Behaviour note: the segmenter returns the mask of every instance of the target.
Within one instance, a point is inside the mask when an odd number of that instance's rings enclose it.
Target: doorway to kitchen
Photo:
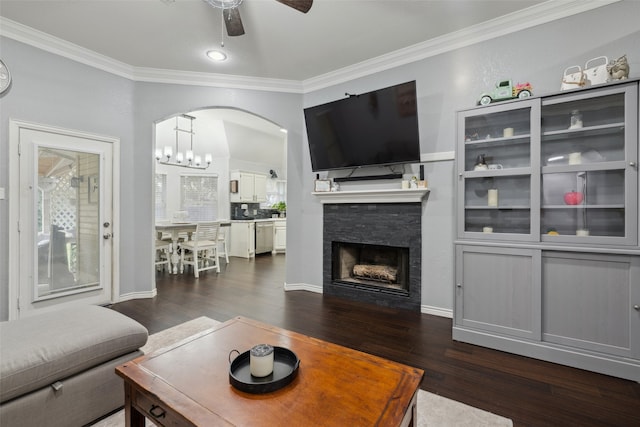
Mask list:
[[[195,223],[199,221],[220,221],[227,226],[221,228],[226,235],[227,251],[230,256],[254,257],[257,253],[283,256],[286,251],[286,204],[287,136],[281,127],[269,120],[246,111],[233,108],[211,107],[176,114],[156,121],[154,136],[155,147],[154,192],[156,225],[171,223]],[[168,248],[170,253],[180,251],[179,240],[189,238],[187,232]],[[221,268],[223,273],[227,265],[222,258]],[[164,236],[156,233],[155,238]]]

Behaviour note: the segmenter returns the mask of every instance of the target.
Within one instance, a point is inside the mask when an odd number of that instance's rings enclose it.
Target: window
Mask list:
[[[180,178],[181,204],[181,210],[188,212],[187,218],[191,221],[213,221],[217,219],[218,192],[217,187],[218,180],[217,176],[197,175],[182,175]]]
[[[167,220],[167,192],[167,174],[155,174],[155,216],[156,220]]]

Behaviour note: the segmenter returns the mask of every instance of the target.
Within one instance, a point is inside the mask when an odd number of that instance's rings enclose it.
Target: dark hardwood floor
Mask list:
[[[640,384],[633,382],[453,341],[451,337],[452,319],[351,302],[306,291],[283,291],[285,272],[285,255],[259,255],[254,261],[232,257],[229,265],[222,264],[222,273],[206,272],[197,280],[191,275],[157,274],[157,296],[152,299],[135,300],[114,304],[112,308],[137,320],[154,333],[197,317],[206,316],[221,321],[240,315],[424,369],[426,375],[420,388],[509,418],[518,426],[640,426]]]

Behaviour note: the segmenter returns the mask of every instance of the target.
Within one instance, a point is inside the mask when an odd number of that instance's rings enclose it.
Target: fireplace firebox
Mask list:
[[[383,245],[373,245],[358,243],[332,242],[332,282],[343,282],[354,286],[366,287],[383,292],[390,292],[408,295],[408,269],[409,251],[407,247],[395,247]]]
[[[342,204],[324,204],[323,227],[323,290],[325,294],[389,307],[420,311],[421,299],[421,224],[422,208],[421,203],[340,203]]]

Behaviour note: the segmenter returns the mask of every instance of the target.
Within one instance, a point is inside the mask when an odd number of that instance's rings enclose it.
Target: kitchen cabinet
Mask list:
[[[456,263],[453,338],[458,340],[638,381],[640,377],[640,261],[638,199],[638,79],[466,110],[458,113],[456,155],[457,180]]]
[[[282,253],[286,252],[286,220],[274,220],[273,239],[273,249],[272,253]]]
[[[242,221],[236,222],[232,221],[230,229],[230,246],[229,255],[234,257],[251,258],[255,258],[255,221]]]
[[[266,188],[267,176],[262,174],[250,172],[238,171],[233,171],[230,175],[231,180],[234,180],[238,182],[237,192],[233,193],[230,193],[230,202],[235,203],[258,203],[267,201],[266,192]]]

